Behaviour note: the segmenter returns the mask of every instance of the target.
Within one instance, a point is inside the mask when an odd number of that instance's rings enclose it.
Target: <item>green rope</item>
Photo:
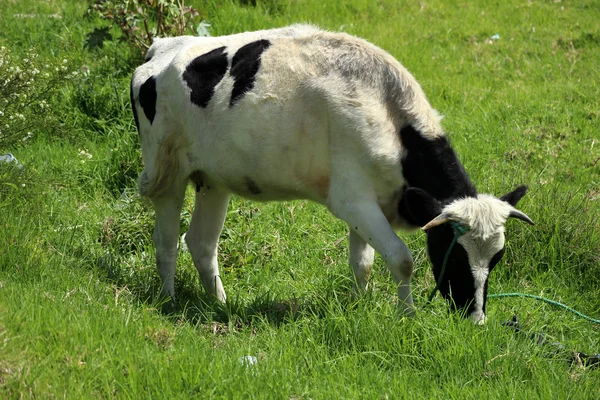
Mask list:
[[[549,304],[557,306],[571,312],[584,319],[597,324],[600,324],[600,319],[595,319],[581,313],[559,302],[552,300],[539,296],[530,294],[518,293],[509,293],[491,294],[486,297],[491,298],[516,297],[531,298],[537,300],[545,302]]]
[[[447,264],[450,254],[459,237],[465,234],[469,229],[469,228],[455,221],[450,221],[449,223],[452,227],[454,232],[454,236],[445,255],[442,266],[441,272],[435,287],[431,293],[428,300],[430,303],[441,286],[444,277]]]

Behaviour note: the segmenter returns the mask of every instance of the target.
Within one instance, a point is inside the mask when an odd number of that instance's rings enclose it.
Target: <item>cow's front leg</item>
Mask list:
[[[414,315],[414,308],[410,285],[413,269],[413,260],[409,249],[395,233],[376,201],[368,200],[348,202],[344,195],[342,201],[337,201],[333,198],[330,199],[329,208],[334,214],[348,223],[352,232],[361,237],[366,243],[374,248],[382,257],[395,280],[398,288],[398,305],[400,310],[407,315]]]
[[[349,241],[349,262],[353,270],[355,278],[354,288],[357,294],[361,294],[366,290],[371,272],[374,259],[374,249],[368,244],[362,238],[354,229],[350,228]]]
[[[156,259],[157,267],[162,283],[162,295],[175,299],[174,284],[178,246],[181,208],[183,202],[185,190],[185,181],[178,184],[173,184],[171,188],[164,194],[152,200],[154,206],[156,217],[153,238],[156,248]]]
[[[212,187],[208,190],[208,185],[196,194],[195,207],[189,229],[186,235],[186,241],[201,280],[207,293],[223,303],[226,301],[226,296],[218,269],[217,253],[218,241],[223,225],[228,207],[229,193],[217,187]]]

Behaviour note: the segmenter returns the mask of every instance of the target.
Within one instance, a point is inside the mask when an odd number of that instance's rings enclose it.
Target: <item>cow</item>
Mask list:
[[[394,57],[371,43],[348,34],[328,32],[309,25],[294,25],[282,28],[208,38],[187,36],[155,39],[148,52],[145,63],[134,71],[131,84],[131,104],[140,138],[144,168],[138,182],[140,194],[152,200],[156,216],[153,238],[163,295],[175,300],[174,280],[179,238],[179,220],[186,187],[190,182],[196,189],[194,212],[185,239],[206,292],[221,302],[227,301],[216,259],[218,243],[231,193],[258,201],[307,199],[321,204],[349,226],[349,262],[354,272],[355,290],[360,293],[366,291],[376,250],[382,256],[397,285],[398,309],[409,316],[415,312],[410,286],[414,262],[410,251],[394,230],[416,231],[419,227],[426,229],[427,249],[441,294],[450,302],[452,310],[461,310],[477,323],[485,322],[486,296],[489,273],[503,256],[505,246],[504,225],[510,217],[534,224],[528,216],[515,208],[528,189],[523,185],[499,198],[477,192],[442,129],[439,114],[432,108],[417,81]],[[450,249],[454,236],[452,222],[467,230]],[[441,277],[442,265],[447,257],[446,273]]]

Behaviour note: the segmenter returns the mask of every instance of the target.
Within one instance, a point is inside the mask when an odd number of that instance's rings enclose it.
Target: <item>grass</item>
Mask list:
[[[12,151],[24,168],[0,165],[0,397],[133,398],[481,398],[599,398],[600,371],[567,362],[572,350],[600,353],[599,327],[541,302],[524,299],[491,299],[488,303],[488,324],[481,328],[448,313],[443,300],[424,304],[434,284],[421,235],[401,235],[412,250],[416,263],[414,293],[419,315],[409,320],[396,315],[393,283],[379,257],[376,261],[372,289],[363,299],[352,298],[345,226],[321,207],[304,201],[261,204],[233,197],[220,243],[221,272],[229,298],[227,306],[209,305],[188,253],[180,253],[175,287],[184,305],[171,315],[161,314],[151,237],[153,214],[150,206],[135,195],[135,180],[141,168],[139,146],[128,102],[129,76],[135,64],[123,43],[115,41],[93,51],[83,48],[86,33],[107,23],[83,18],[86,2],[24,0],[2,2],[0,44],[21,55],[34,45],[47,60],[67,58],[82,72],[51,97],[51,109],[61,126],[49,130],[42,123],[31,141],[0,152]],[[515,220],[507,223],[507,253],[490,278],[490,293],[520,291],[556,299],[596,318],[600,317],[600,100],[599,78],[600,6],[594,1],[472,3],[367,1],[339,2],[318,0],[237,2],[208,0],[195,5],[205,13],[214,35],[306,22],[362,36],[395,55],[418,79],[433,105],[445,116],[444,127],[479,190],[499,195],[525,183],[531,190],[519,205],[537,224],[533,228]],[[528,332],[541,332],[564,345],[564,351],[542,346],[501,326],[516,313]],[[191,189],[181,221],[181,233],[186,231],[192,204]],[[258,361],[251,366],[242,359],[253,355]]]

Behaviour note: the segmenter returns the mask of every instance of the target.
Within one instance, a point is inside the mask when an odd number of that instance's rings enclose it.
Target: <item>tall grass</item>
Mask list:
[[[129,78],[136,57],[118,39],[117,29],[101,49],[85,47],[86,34],[107,24],[99,19],[82,19],[87,2],[4,1],[0,10],[0,44],[20,58],[32,47],[40,49],[40,61],[51,63],[67,58],[79,73],[49,97],[49,118],[60,122],[58,129],[42,129],[27,141],[1,149],[13,153],[22,167],[0,163],[0,396],[6,398],[34,397],[101,398],[209,398],[213,397],[322,398],[599,398],[599,371],[571,361],[571,351],[600,352],[598,327],[546,304],[524,299],[491,299],[488,303],[489,324],[480,328],[450,313],[441,298],[426,305],[426,296],[435,284],[425,255],[423,234],[401,235],[412,250],[416,263],[414,293],[419,315],[411,320],[396,315],[393,282],[379,257],[376,261],[371,290],[362,299],[353,298],[345,225],[321,207],[305,201],[263,204],[232,198],[220,244],[221,273],[229,298],[227,306],[212,305],[201,287],[189,253],[180,251],[175,287],[183,304],[171,314],[162,313],[151,239],[153,214],[151,206],[136,195],[135,180],[141,168],[138,140],[128,103]],[[507,224],[507,253],[490,278],[490,293],[519,291],[554,298],[595,317],[600,317],[600,239],[599,32],[600,7],[594,2],[465,2],[321,1],[224,1],[194,2],[209,20],[213,36],[304,21],[362,36],[394,54],[419,80],[433,105],[445,116],[443,125],[479,191],[500,195],[523,183],[531,189],[519,206],[537,222],[533,228],[516,221]],[[501,325],[517,313],[525,331],[520,335]],[[181,220],[181,233],[187,230],[193,198],[190,189]],[[538,345],[528,333],[544,333],[548,343],[560,342],[563,347]]]

